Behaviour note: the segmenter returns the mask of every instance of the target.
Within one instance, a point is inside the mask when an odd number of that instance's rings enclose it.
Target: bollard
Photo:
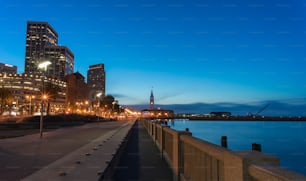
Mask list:
[[[261,144],[253,143],[252,146],[252,151],[257,151],[261,152]]]
[[[185,131],[188,132],[189,132],[189,128],[185,128]]]
[[[221,146],[225,148],[227,148],[227,136],[222,136],[221,139]]]

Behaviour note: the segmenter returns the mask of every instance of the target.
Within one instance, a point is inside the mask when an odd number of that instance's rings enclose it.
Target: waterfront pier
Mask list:
[[[176,180],[224,181],[295,181],[306,181],[306,176],[279,167],[280,163],[280,159],[257,151],[232,151],[220,146],[213,144],[209,142],[192,137],[192,133],[188,131],[177,131],[172,129],[167,126],[148,120],[141,120],[141,124],[145,127],[148,133],[154,141],[165,159],[171,167],[173,169]]]
[[[128,139],[125,145],[117,156],[118,161],[114,160],[114,165],[108,169],[106,175],[102,180],[113,180],[117,181],[128,180],[165,180],[169,181],[174,180],[173,172],[171,168],[164,159],[162,159],[160,151],[158,149],[144,127],[143,127],[139,121],[137,121],[131,130],[127,138]]]

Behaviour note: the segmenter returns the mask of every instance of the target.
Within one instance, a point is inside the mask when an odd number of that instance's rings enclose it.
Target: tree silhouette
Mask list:
[[[9,89],[4,88],[0,88],[0,92],[1,106],[1,115],[3,112],[6,104],[7,105],[11,103],[13,99],[13,95]]]
[[[120,105],[119,105],[117,100],[115,100],[115,99],[112,95],[108,95],[106,96],[100,100],[100,108],[101,106],[104,110],[104,111],[109,113],[110,114],[115,112],[120,113]]]
[[[112,95],[108,95],[104,97],[100,100],[100,107],[104,108],[104,110],[108,110],[112,108],[112,103],[115,99]]]
[[[44,89],[46,94],[48,95],[47,106],[47,115],[49,115],[50,109],[50,100],[54,100],[52,101],[55,102],[58,95],[58,92],[61,90],[59,86],[56,85],[49,82],[48,81],[45,85]]]

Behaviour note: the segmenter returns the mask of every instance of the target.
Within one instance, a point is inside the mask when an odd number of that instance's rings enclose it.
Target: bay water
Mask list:
[[[306,175],[306,122],[300,121],[218,121],[196,120],[196,121],[180,119],[174,119],[167,125],[176,130],[184,130],[188,127],[193,136],[210,142],[215,144],[220,145],[222,136],[227,136],[228,144],[228,149],[235,151],[252,150],[252,143],[261,144],[262,152],[280,158],[281,167]]]

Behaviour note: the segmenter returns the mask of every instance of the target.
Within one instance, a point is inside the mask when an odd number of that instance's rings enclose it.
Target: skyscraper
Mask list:
[[[46,22],[31,22],[31,21],[27,23],[26,41],[26,45],[25,66],[25,73],[37,73],[39,72],[38,65],[42,60],[43,62],[44,54],[44,50],[45,46],[57,46],[58,42],[58,35],[56,31]]]
[[[45,61],[50,61],[51,63],[47,70],[46,75],[63,80],[65,75],[73,73],[74,65],[74,56],[72,52],[66,47],[58,46],[58,33],[46,22],[40,22],[31,21],[27,22],[26,43],[25,68],[25,73],[41,73],[41,70],[38,68],[38,64]]]
[[[97,96],[102,98],[103,97],[105,96],[105,75],[104,64],[98,64],[94,65],[90,65],[87,74],[87,82],[89,90],[89,98],[92,100],[96,98]]]

